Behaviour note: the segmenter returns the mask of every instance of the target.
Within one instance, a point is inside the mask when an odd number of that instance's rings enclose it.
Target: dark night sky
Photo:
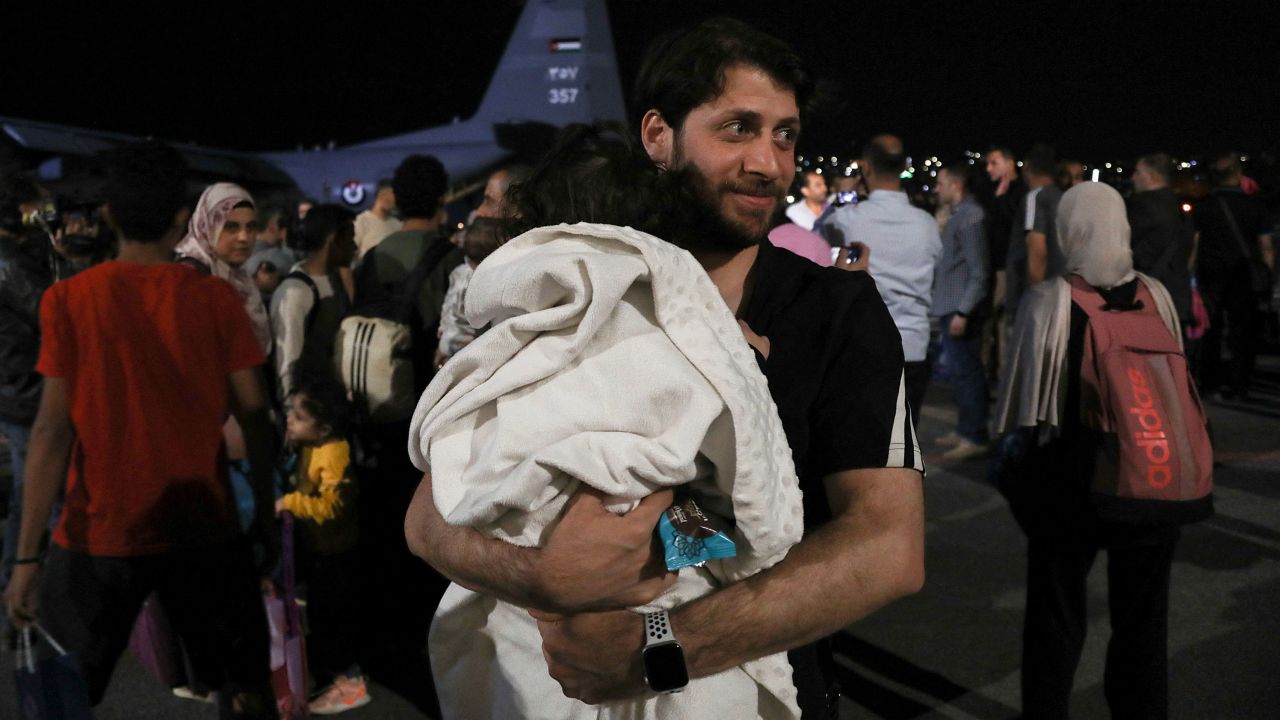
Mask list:
[[[1055,144],[1061,153],[1093,159],[1125,158],[1156,149],[1195,154],[1230,147],[1254,151],[1280,148],[1280,16],[1273,2],[915,2],[731,3],[690,0],[615,0],[609,4],[624,89],[629,86],[645,43],[673,22],[729,13],[766,28],[797,46],[819,75],[843,85],[843,111],[810,121],[801,151],[842,154],[877,131],[898,132],[916,153],[951,154],[1001,141],[1023,148],[1038,140]],[[473,113],[521,8],[517,0],[348,5],[351,10],[308,4],[303,11],[265,2],[253,5],[172,3],[120,11],[121,3],[66,5],[57,2],[9,4],[0,34],[6,68],[0,75],[0,114],[72,124],[247,150],[283,149],[332,141],[343,144],[437,124]]]

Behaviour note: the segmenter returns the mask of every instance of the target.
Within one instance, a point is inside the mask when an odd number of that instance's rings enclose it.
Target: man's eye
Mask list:
[[[743,121],[733,121],[725,125],[725,129],[732,135],[741,135],[747,133],[747,127]]]
[[[794,129],[788,128],[777,130],[775,136],[780,143],[787,145],[792,145],[796,142],[798,133]]]

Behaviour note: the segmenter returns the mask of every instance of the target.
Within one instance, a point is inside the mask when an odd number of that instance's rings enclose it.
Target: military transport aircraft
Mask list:
[[[174,143],[191,168],[194,187],[216,179],[237,181],[254,191],[275,194],[291,192],[357,208],[371,203],[377,181],[391,176],[400,160],[412,153],[436,155],[456,182],[480,178],[486,171],[515,158],[531,159],[557,128],[573,122],[624,121],[624,107],[606,4],[591,0],[528,0],[475,115],[465,121],[331,149],[251,153]],[[122,134],[0,116],[0,146],[8,144],[13,153],[28,160],[42,180],[55,183],[90,165],[98,153],[137,138]]]

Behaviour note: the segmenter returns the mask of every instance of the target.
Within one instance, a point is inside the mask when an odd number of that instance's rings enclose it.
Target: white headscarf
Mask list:
[[[241,267],[232,267],[217,256],[215,245],[230,212],[237,205],[243,202],[254,203],[251,195],[237,184],[222,182],[210,186],[203,192],[191,217],[186,235],[176,248],[177,256],[192,258],[207,266],[212,274],[230,282],[241,297],[252,324],[255,335],[264,353],[269,352],[272,346],[272,335],[269,317],[256,284],[246,270]]]
[[[1130,281],[1134,278],[1130,237],[1130,231],[1125,204],[1120,194],[1110,186],[1099,182],[1086,182],[1078,184],[1063,195],[1057,211],[1057,235],[1066,260],[1066,273],[1080,274],[1091,286],[1109,289]]]

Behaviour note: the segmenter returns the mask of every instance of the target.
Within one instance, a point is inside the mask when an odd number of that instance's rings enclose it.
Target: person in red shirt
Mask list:
[[[50,634],[78,656],[93,705],[100,702],[144,599],[154,591],[169,612],[199,681],[219,691],[220,718],[275,717],[269,679],[267,629],[251,547],[238,528],[227,477],[221,427],[229,410],[243,427],[254,467],[258,517],[249,537],[267,540],[273,526],[270,478],[272,436],[259,368],[265,361],[240,298],[227,282],[170,261],[187,219],[182,192],[185,167],[175,150],[154,142],[122,148],[114,159],[107,187],[107,213],[121,240],[118,258],[85,271],[47,291],[41,305],[42,344],[37,369],[46,380],[29,447],[24,513],[14,574],[5,597],[9,616],[19,628],[38,620]],[[65,503],[46,556],[41,556],[42,522],[65,478]],[[275,542],[267,541],[263,561],[273,561]]]

